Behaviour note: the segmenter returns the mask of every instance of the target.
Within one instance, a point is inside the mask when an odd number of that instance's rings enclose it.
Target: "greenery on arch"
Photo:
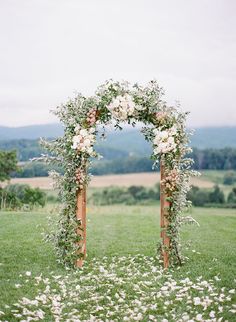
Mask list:
[[[169,225],[167,231],[170,241],[169,252],[171,263],[181,262],[181,257],[179,241],[179,228],[186,218],[181,215],[190,205],[185,196],[190,188],[190,176],[197,174],[191,169],[192,159],[185,157],[191,151],[188,145],[189,139],[185,123],[187,113],[180,112],[178,108],[168,106],[162,98],[164,93],[156,81],[150,81],[145,87],[136,84],[132,86],[127,82],[120,82],[108,81],[98,88],[94,96],[88,97],[78,94],[67,102],[56,109],[55,113],[64,125],[64,136],[58,138],[51,142],[42,141],[43,145],[52,153],[54,157],[44,156],[45,161],[55,162],[64,168],[64,176],[54,171],[50,173],[60,191],[62,204],[57,228],[49,237],[55,244],[59,260],[68,266],[73,266],[77,259],[82,256],[79,243],[82,237],[76,232],[80,223],[76,217],[76,205],[77,195],[90,181],[89,169],[94,158],[99,156],[94,147],[98,133],[98,127],[105,126],[113,123],[117,129],[122,129],[122,123],[126,122],[135,126],[136,122],[143,122],[142,132],[147,140],[152,142],[153,148],[152,158],[155,166],[161,161],[165,164],[165,191],[169,202],[168,217]]]

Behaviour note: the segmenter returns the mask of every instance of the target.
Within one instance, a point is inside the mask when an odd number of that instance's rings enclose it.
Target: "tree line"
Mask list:
[[[140,157],[133,156],[127,157],[119,158],[111,160],[103,160],[95,161],[90,172],[94,175],[117,174],[131,173],[148,172],[154,171],[152,170],[153,161],[148,157]],[[217,153],[213,152],[210,154],[208,150],[204,151],[193,152],[195,155],[195,163],[193,166],[194,169],[199,170],[236,170],[236,150],[227,154],[227,151],[220,153],[218,158],[216,157]],[[48,175],[48,173],[52,168],[60,173],[63,173],[63,171],[60,167],[52,166],[38,162],[29,162],[19,166],[17,171],[12,172],[11,175],[13,177],[43,177]],[[229,171],[228,176],[225,180],[225,184],[231,184],[235,182],[235,178]]]
[[[108,146],[104,143],[103,145],[96,145],[96,149],[104,158],[103,163],[107,166],[99,166],[99,171],[97,167],[95,171],[104,172],[106,167],[110,168],[110,171],[124,171],[119,164],[120,162],[124,162],[128,168],[133,167],[135,173],[135,168],[144,169],[141,171],[151,171],[152,163],[146,151],[145,154],[141,155],[134,153],[132,158],[127,150],[123,150]],[[236,170],[236,148],[220,148],[222,149],[209,148],[205,149],[193,148],[193,151],[190,156],[195,160],[195,169],[204,169],[225,170],[232,169]],[[19,162],[26,162],[33,158],[38,157],[43,153],[45,153],[39,144],[39,140],[19,139],[17,140],[0,140],[0,150],[7,151],[15,150],[17,154],[17,158]],[[131,145],[131,153],[133,147]]]
[[[107,188],[97,189],[89,196],[88,203],[96,205],[105,205],[120,204],[133,205],[137,204],[148,205],[159,202],[160,198],[160,186],[158,182],[153,188],[149,188],[142,186],[118,187],[115,186]],[[217,184],[213,188],[209,189],[200,188],[195,186],[189,191],[186,198],[192,202],[193,206],[202,207],[217,207],[236,208],[236,187],[233,187],[227,197]]]

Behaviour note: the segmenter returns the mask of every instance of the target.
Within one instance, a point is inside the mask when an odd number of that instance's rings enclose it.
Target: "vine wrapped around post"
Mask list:
[[[160,224],[161,234],[160,232],[161,238],[161,255],[163,259],[163,262],[164,268],[168,268],[169,264],[170,239],[167,232],[169,224],[169,214],[170,202],[166,199],[168,198],[165,191],[165,182],[164,184],[165,176],[165,167],[164,162],[165,161],[161,160],[160,165],[160,176],[161,180],[160,183],[160,203],[161,207],[160,220]]]
[[[76,211],[77,218],[80,223],[77,229],[77,234],[82,237],[81,238],[79,242],[79,255],[81,255],[81,257],[77,259],[76,266],[78,267],[82,267],[84,259],[85,259],[86,255],[86,188],[85,188],[78,192],[77,197],[77,213]]]
[[[160,157],[164,165],[162,172],[161,187],[163,199],[163,208],[164,220],[161,224],[163,229],[161,250],[169,253],[165,261],[165,265],[177,263],[181,263],[181,254],[179,244],[179,226],[184,222],[182,214],[191,205],[186,199],[186,195],[190,187],[189,177],[196,174],[191,168],[192,160],[185,156],[191,151],[188,146],[189,138],[185,125],[186,113],[182,113],[177,108],[167,106],[166,102],[162,100],[163,92],[156,81],[151,81],[145,87],[136,84],[132,86],[126,82],[107,81],[104,85],[100,86],[93,97],[85,97],[80,94],[57,108],[55,113],[64,125],[64,135],[50,142],[41,142],[50,152],[50,156],[43,156],[46,161],[57,162],[64,170],[63,177],[55,172],[51,173],[58,185],[62,202],[62,207],[56,229],[49,235],[49,239],[53,241],[60,261],[69,266],[81,265],[86,253],[85,243],[86,231],[85,208],[81,210],[77,200],[85,200],[85,188],[91,179],[88,170],[91,165],[92,159],[99,156],[94,147],[101,128],[111,124],[117,129],[122,129],[124,122],[134,125],[141,121],[144,125],[141,131],[147,140],[151,142],[153,146],[152,158],[154,162],[154,167],[158,165]]]

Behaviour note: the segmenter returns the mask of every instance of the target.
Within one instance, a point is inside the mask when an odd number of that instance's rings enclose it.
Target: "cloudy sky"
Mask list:
[[[231,0],[75,0],[0,0],[0,125],[15,126],[55,122],[56,120],[48,111],[73,95],[76,90],[87,95],[92,94],[96,87],[109,78],[144,83],[154,78],[166,89],[166,99],[171,105],[176,101],[181,102],[182,109],[191,111],[188,125],[195,126],[218,125],[236,125],[236,1]]]

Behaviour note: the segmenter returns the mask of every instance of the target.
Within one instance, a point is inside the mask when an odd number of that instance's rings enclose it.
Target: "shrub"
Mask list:
[[[146,188],[142,186],[130,186],[129,188],[121,187],[111,187],[95,191],[90,198],[89,201],[94,204],[99,205],[123,204],[127,204],[127,205],[143,203],[150,201],[158,201],[160,197],[160,192],[159,185],[157,185],[151,189]]]
[[[236,187],[234,187],[231,192],[230,192],[228,196],[227,201],[229,204],[236,204]]]
[[[201,189],[197,186],[193,186],[191,190],[188,192],[187,196],[188,200],[190,200],[194,206],[201,206],[199,207],[206,206],[220,206],[224,204],[225,204],[225,199],[223,191],[217,185],[210,191],[205,189]]]
[[[17,160],[16,151],[0,151],[0,181],[10,180],[10,175],[12,172],[17,170]]]
[[[1,208],[14,209],[18,209],[22,207],[24,205],[29,205],[29,209],[36,205],[43,206],[41,207],[45,206],[46,200],[46,193],[40,189],[38,188],[33,189],[29,185],[23,184],[13,184],[7,186],[3,189],[0,190],[1,204]]]
[[[236,176],[235,172],[229,171],[231,172],[228,172],[224,175],[223,182],[225,185],[231,185],[235,183],[236,181]]]
[[[209,193],[209,202],[212,203],[221,204],[225,203],[225,199],[223,191],[221,191],[218,185],[215,185],[213,191]]]
[[[21,207],[21,203],[20,201],[14,193],[10,191],[5,190],[7,189],[0,188],[0,209],[13,209],[11,210],[17,209]]]
[[[192,189],[188,192],[187,196],[188,200],[190,200],[194,206],[200,206],[200,207],[205,205],[205,204],[209,202],[209,192],[206,190],[200,189],[200,188],[196,186],[192,186]]]

